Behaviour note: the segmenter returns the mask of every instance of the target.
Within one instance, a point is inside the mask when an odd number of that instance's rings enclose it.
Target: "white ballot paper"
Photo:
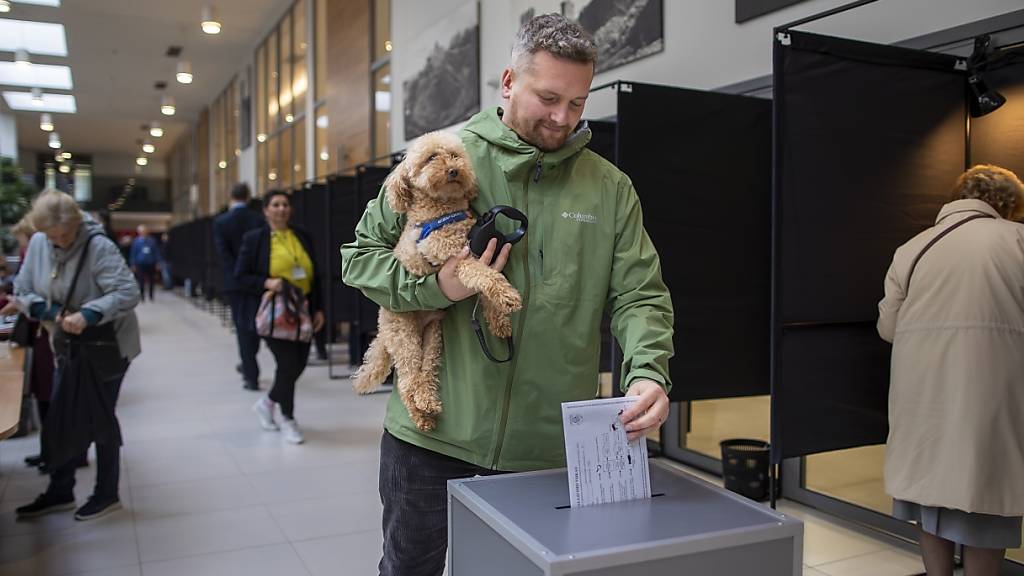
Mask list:
[[[576,507],[651,497],[650,480],[646,444],[643,437],[629,444],[624,426],[618,417],[637,397],[614,398],[561,403],[571,506]]]

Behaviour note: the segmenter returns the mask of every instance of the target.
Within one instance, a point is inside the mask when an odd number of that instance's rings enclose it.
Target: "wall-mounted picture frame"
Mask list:
[[[578,21],[581,26],[592,34],[598,47],[597,74],[664,51],[664,31],[663,0],[572,0],[561,2],[562,16]]]
[[[417,71],[403,82],[404,136],[407,141],[428,132],[450,126],[468,119],[480,109],[479,10],[476,0],[462,6],[425,31],[411,42],[409,48],[410,68]]]

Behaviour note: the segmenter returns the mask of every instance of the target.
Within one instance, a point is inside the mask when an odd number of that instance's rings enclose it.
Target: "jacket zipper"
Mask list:
[[[515,354],[508,379],[506,385],[498,436],[494,452],[491,469],[496,469],[499,461],[507,426],[507,421],[511,398],[512,387],[518,362],[519,354]],[[529,233],[523,239],[524,245],[523,258],[526,280],[523,297],[523,303],[518,330],[521,342],[528,308],[531,278],[529,264]],[[538,182],[541,172],[543,153],[538,154],[533,179],[534,183]],[[529,202],[529,176],[524,191],[524,204],[523,211],[528,214]]]

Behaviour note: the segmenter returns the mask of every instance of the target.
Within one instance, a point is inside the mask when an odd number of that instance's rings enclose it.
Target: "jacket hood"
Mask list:
[[[101,223],[97,222],[92,216],[87,213],[83,213],[82,221],[79,227],[77,235],[72,245],[69,249],[65,250],[51,244],[55,256],[57,261],[63,263],[76,256],[80,253],[88,238],[97,233],[105,235],[105,231]]]
[[[482,111],[473,116],[462,130],[477,135],[484,140],[515,154],[520,154],[524,156],[533,156],[541,152],[538,148],[524,141],[509,127],[503,123],[501,117],[504,112],[501,107],[494,107]],[[560,149],[552,152],[544,152],[543,161],[544,166],[554,166],[580,152],[590,141],[592,133],[585,119],[574,130]]]

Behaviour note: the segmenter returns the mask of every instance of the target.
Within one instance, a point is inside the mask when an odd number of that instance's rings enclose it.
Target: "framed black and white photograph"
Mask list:
[[[480,109],[479,18],[478,3],[474,0],[457,9],[412,41],[409,48],[410,69],[416,71],[403,82],[404,100],[404,138],[410,140],[429,131],[444,128],[468,119]]]
[[[664,49],[663,0],[572,0],[561,2],[561,9],[564,16],[578,21],[582,27],[592,34],[598,47],[598,57],[596,72],[600,73],[660,52]]]

